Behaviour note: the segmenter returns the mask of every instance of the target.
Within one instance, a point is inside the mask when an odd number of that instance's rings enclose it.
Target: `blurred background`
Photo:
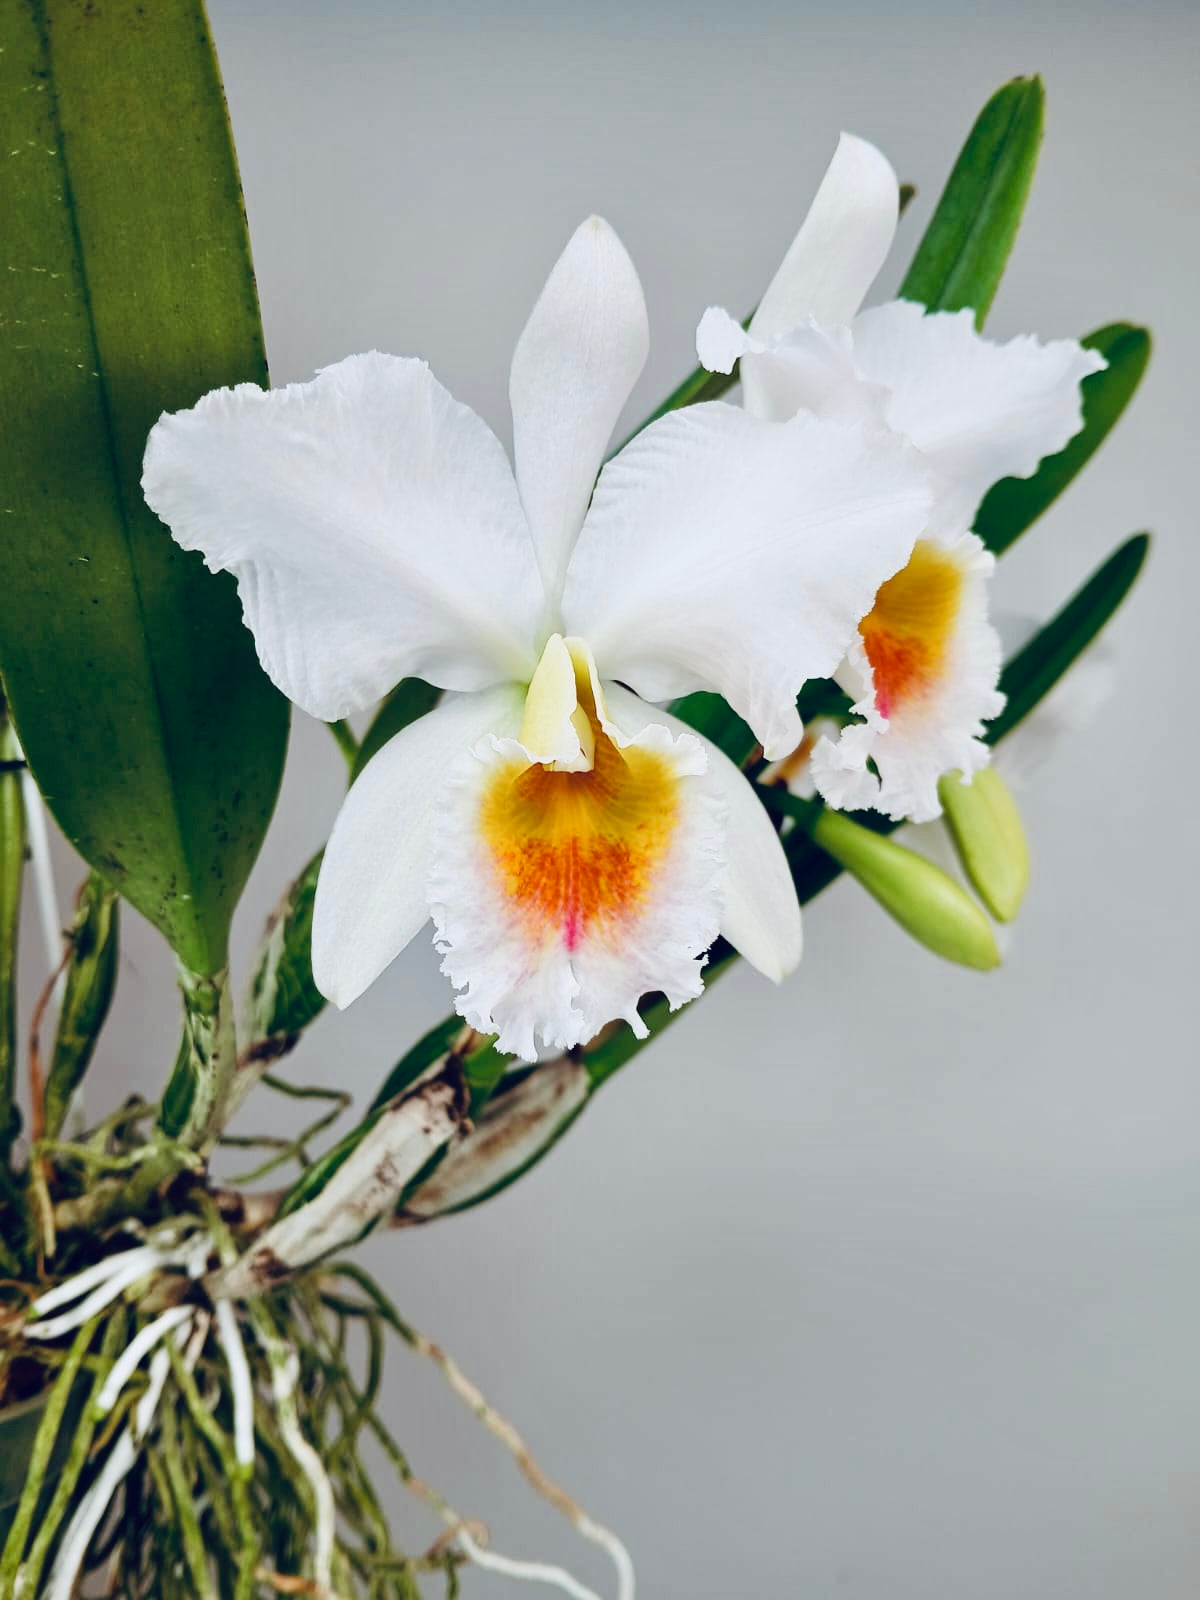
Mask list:
[[[641,270],[651,314],[653,352],[628,417],[634,423],[693,365],[692,332],[707,303],[750,308],[792,237],[843,126],[876,141],[919,191],[875,299],[894,289],[974,114],[1003,79],[1040,70],[1050,96],[1045,156],[989,331],[1074,335],[1121,317],[1150,324],[1158,351],[1132,411],[1082,479],[1003,563],[997,602],[1036,615],[1052,611],[1122,537],[1144,526],[1158,535],[1147,575],[1114,628],[1118,686],[1098,724],[1066,746],[1023,799],[1036,873],[1004,970],[985,978],[942,965],[907,941],[849,881],[810,908],[803,969],[781,990],[738,969],[613,1082],[550,1160],[498,1201],[468,1216],[374,1242],[364,1254],[408,1317],[443,1344],[521,1426],[541,1463],[630,1544],[646,1600],[933,1600],[1184,1600],[1200,1586],[1200,1084],[1197,1080],[1195,647],[1200,544],[1196,521],[1197,13],[1185,4],[919,3],[578,4],[565,0],[414,6],[395,0],[210,0],[242,168],[274,382],[288,382],[363,348],[419,355],[505,438],[511,348],[552,261],[579,219],[598,210],[616,225]],[[603,1592],[612,1586],[603,1558],[575,1541],[424,1365],[397,1348],[388,1371],[388,1413],[417,1469],[513,1554],[563,1561]],[[350,1013],[323,1017],[287,1068],[299,1081],[334,1079],[365,1100],[413,1038],[450,1008],[430,943],[421,937]],[[325,730],[298,717],[281,807],[241,912],[237,951],[243,970],[268,908],[326,834],[342,793],[342,760]],[[90,1092],[98,1099],[159,1087],[177,1032],[166,947],[129,914],[118,1006]],[[397,1523],[420,1545],[437,1529],[396,1489]],[[466,1600],[513,1591],[506,1579],[467,1573]],[[61,851],[63,906],[78,870]]]

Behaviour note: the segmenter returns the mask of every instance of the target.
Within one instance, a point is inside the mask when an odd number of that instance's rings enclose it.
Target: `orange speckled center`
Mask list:
[[[860,632],[874,677],[876,708],[883,717],[891,717],[900,706],[928,691],[943,670],[961,597],[963,575],[959,564],[943,549],[927,541],[918,541],[907,566],[880,587],[872,610],[860,624]]]
[[[639,915],[650,894],[669,847],[679,811],[678,780],[667,758],[641,749],[619,750],[602,731],[593,709],[585,705],[595,738],[594,769],[576,774],[511,760],[491,774],[481,802],[480,825],[504,893],[538,943],[556,937],[571,954],[590,934],[612,934]]]

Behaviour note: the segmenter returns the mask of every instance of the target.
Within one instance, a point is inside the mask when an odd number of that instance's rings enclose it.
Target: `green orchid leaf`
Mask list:
[[[1140,532],[1121,544],[1065,606],[1004,667],[999,686],[1008,698],[1002,713],[987,726],[986,741],[995,745],[1030,713],[1080,656],[1122,603],[1141,571],[1149,546],[1149,534]]]
[[[1125,323],[1115,323],[1102,328],[1082,339],[1083,346],[1099,351],[1109,363],[1105,370],[1088,376],[1082,383],[1083,427],[1062,451],[1043,460],[1032,478],[1006,478],[995,484],[983,500],[973,527],[986,546],[997,555],[1008,549],[1073,480],[1103,442],[1136,392],[1147,366],[1151,351],[1151,340],[1147,329]]]
[[[239,184],[220,82],[200,0],[109,0],[97,7],[66,0],[6,4],[0,86],[5,159],[0,170],[4,270],[0,315],[0,453],[6,537],[0,543],[0,672],[32,770],[59,824],[88,861],[160,929],[191,972],[213,975],[225,964],[230,918],[267,826],[282,773],[289,709],[259,669],[230,578],[209,576],[198,556],[183,553],[142,501],[139,473],[147,432],[162,411],[188,406],[211,387],[266,379],[264,353]]]
[[[439,702],[442,691],[418,678],[405,678],[383,701],[361,742],[350,771],[350,782],[354,781],[374,755],[396,735],[409,725],[432,710]]]
[[[931,311],[973,308],[977,327],[981,326],[993,300],[1016,235],[1032,181],[1044,126],[1044,93],[1040,78],[1015,78],[991,97],[972,127],[898,294],[900,298],[918,302]]]

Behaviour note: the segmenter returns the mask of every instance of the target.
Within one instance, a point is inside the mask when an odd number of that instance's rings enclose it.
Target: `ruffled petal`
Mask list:
[[[287,696],[315,717],[337,719],[376,701],[405,675],[418,675],[449,689],[475,690],[530,674],[543,599],[533,551],[510,467],[499,441],[470,409],[454,401],[421,361],[370,353],[325,368],[312,382],[266,391],[250,384],[208,393],[192,410],[163,416],[149,435],[142,483],[147,499],[185,549],[199,549],[210,569],[233,571],[264,670]]]
[[[844,132],[805,220],[762,299],[750,325],[750,334],[765,342],[780,338],[810,318],[828,325],[846,324],[853,317],[885,260],[894,237],[899,213],[899,186],[894,171],[880,151],[861,138]]]
[[[966,534],[948,542],[920,540],[907,567],[882,588],[838,677],[850,693],[859,696],[853,710],[865,720],[846,727],[837,741],[821,738],[812,754],[811,771],[816,788],[828,803],[840,809],[876,808],[894,818],[924,821],[941,814],[936,784],[943,774],[958,768],[968,777],[988,762],[989,750],[981,741],[985,722],[1000,712],[1005,700],[997,688],[1001,664],[1000,641],[987,616],[987,581],[995,561],[973,534]]]
[[[334,824],[318,880],[313,917],[312,966],[316,987],[339,1007],[345,1007],[367,989],[429,919],[427,888],[430,871],[430,835],[449,771],[486,732],[515,730],[521,715],[521,690],[507,686],[472,694],[448,696],[436,708],[397,734],[368,764],[351,789]]]
[[[847,327],[825,328],[809,319],[769,346],[750,336],[725,310],[711,306],[703,315],[697,331],[697,352],[702,365],[712,372],[729,373],[738,361],[744,408],[749,415],[769,421],[787,421],[803,409],[822,416],[856,417],[882,427],[889,396],[886,390],[863,381],[854,363],[851,334]]]
[[[641,285],[632,262],[611,225],[594,216],[579,226],[551,273],[517,344],[510,375],[516,475],[551,605],[557,602],[570,554],[584,518],[593,487],[616,422],[644,366],[649,346],[648,320]]]
[[[811,322],[805,323],[767,349],[749,352],[743,357],[739,371],[745,410],[751,415],[770,421],[787,421],[803,409],[821,417],[855,419],[881,430],[887,426],[885,416],[890,395],[882,387],[865,381],[856,367],[849,328],[841,327],[828,329]]]
[[[778,426],[756,421],[737,408],[719,403],[693,406],[648,426],[604,469],[568,574],[563,609],[570,631],[588,638],[605,677],[625,682],[647,700],[661,701],[702,688],[716,689],[748,721],[771,759],[788,753],[801,737],[794,699],[804,680],[831,675],[844,656],[881,583],[905,563],[930,509],[932,494],[921,459],[904,441],[858,424],[803,416]]]
[[[702,738],[707,758],[709,780],[724,802],[728,819],[725,846],[726,863],[722,880],[723,906],[719,931],[758,972],[778,983],[798,966],[802,952],[801,913],[789,867],[774,825],[745,775],[714,743]],[[678,736],[690,733],[686,725],[663,710],[649,705],[618,685],[607,686],[607,698],[627,732],[634,733],[651,722],[660,723]]]
[[[621,712],[602,714],[585,685],[580,691],[594,725],[595,761],[588,772],[556,770],[537,762],[518,739],[484,738],[452,777],[435,833],[429,898],[444,970],[459,991],[458,1010],[475,1028],[498,1035],[498,1048],[532,1061],[542,1049],[559,1051],[583,1043],[614,1018],[624,1018],[640,1037],[646,1034],[636,1003],[647,992],[661,991],[674,1008],[701,993],[703,959],[720,926],[726,812],[706,773],[705,751],[697,737],[652,722],[630,737],[621,724]]]
[[[1000,345],[977,334],[971,310],[929,314],[912,302],[897,301],[862,312],[853,323],[854,362],[863,378],[890,391],[887,422],[928,456],[946,482],[937,507],[939,529],[953,532],[969,525],[984,494],[999,478],[1030,476],[1044,457],[1059,452],[1082,425],[1080,385],[1085,377],[1104,368],[1104,357],[1070,339],[1042,343],[1032,336],[1020,336]]]
[[[806,800],[814,799],[817,793],[811,770],[811,757],[818,743],[824,738],[835,740],[840,736],[842,726],[835,718],[821,715],[809,719],[805,724],[801,742],[786,756],[767,765],[757,777],[757,782],[765,787],[782,786],[793,796]],[[782,835],[787,836],[793,825],[793,819],[785,818],[781,830]]]

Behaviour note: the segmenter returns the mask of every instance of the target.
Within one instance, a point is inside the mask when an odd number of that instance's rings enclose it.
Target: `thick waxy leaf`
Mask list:
[[[1056,616],[1004,667],[999,686],[1008,698],[1003,712],[988,725],[986,739],[994,745],[1032,711],[1092,641],[1120,605],[1138,576],[1149,548],[1149,534],[1139,532],[1119,547]]]
[[[108,0],[97,6],[70,0],[8,1],[0,57],[0,205],[4,219],[0,305],[0,455],[6,535],[0,543],[0,668],[28,758],[52,812],[86,859],[162,930],[191,971],[214,974],[225,962],[229,921],[275,802],[286,742],[287,706],[258,668],[230,578],[209,576],[197,556],[184,554],[142,501],[139,471],[147,433],[162,410],[188,406],[213,386],[266,379],[263,348],[239,187],[220,84],[200,0]]]
[[[1063,491],[1100,446],[1132,398],[1147,367],[1151,349],[1150,334],[1143,328],[1120,322],[1104,327],[1082,339],[1083,346],[1099,351],[1108,360],[1107,368],[1084,379],[1082,386],[1084,425],[1064,450],[1043,460],[1034,476],[1026,479],[1008,478],[996,483],[984,498],[973,527],[986,546],[997,555],[1008,549]]]
[[[1033,176],[1043,131],[1044,94],[1040,78],[1016,78],[1001,88],[986,104],[970,132],[899,291],[899,298],[915,301],[932,310],[974,309],[980,327],[993,299],[1014,241]]]

